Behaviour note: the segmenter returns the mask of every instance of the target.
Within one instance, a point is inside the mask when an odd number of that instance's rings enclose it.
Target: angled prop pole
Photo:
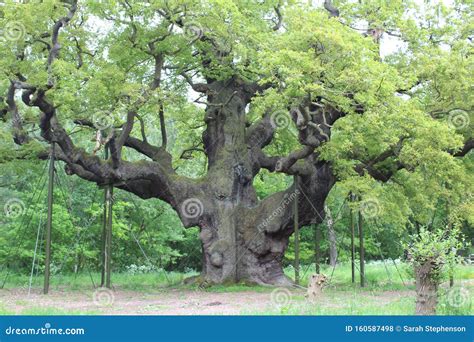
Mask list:
[[[104,189],[103,215],[102,224],[101,248],[101,281],[100,285],[102,288],[105,284],[106,266],[106,250],[107,228],[107,189]],[[107,160],[108,158],[108,151],[107,146],[105,146],[104,159]]]
[[[317,224],[313,224],[314,228],[315,249],[315,269],[317,274],[320,274],[320,257],[321,253],[320,244],[321,238],[320,233],[320,229]]]
[[[54,180],[55,146],[55,142],[52,143],[49,170],[48,195],[48,203],[46,228],[45,245],[45,263],[44,280],[44,284],[43,293],[47,295],[49,291],[50,279],[51,250],[51,238],[52,226],[53,204]]]
[[[355,234],[354,219],[354,215],[352,207],[350,207],[350,219],[351,239],[351,267],[352,283],[355,283]],[[349,197],[350,202],[354,202],[354,195],[350,192]]]
[[[295,272],[295,282],[298,286],[300,282],[300,271],[299,248],[299,226],[298,203],[298,177],[296,174],[294,177],[294,197],[295,195],[294,204],[294,226],[295,246],[294,244],[295,252],[295,266],[294,264]]]
[[[365,257],[364,242],[363,221],[363,216],[361,210],[359,208],[358,218],[359,238],[359,242],[360,270],[360,285],[361,287],[365,287]],[[361,197],[359,197],[359,200],[361,200]]]
[[[107,221],[105,245],[105,287],[111,289],[111,263],[112,229],[113,207],[113,185],[109,184],[106,188],[106,195],[107,217]]]

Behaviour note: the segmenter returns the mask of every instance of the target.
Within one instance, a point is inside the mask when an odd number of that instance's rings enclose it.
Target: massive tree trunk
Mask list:
[[[302,215],[301,224],[322,221],[324,200],[334,181],[328,165],[319,165],[319,170],[315,165],[300,177],[302,186],[296,191],[291,187],[260,201],[257,197],[253,184],[253,179],[260,167],[255,150],[254,137],[247,135],[245,109],[251,98],[253,92],[245,84],[233,79],[226,82],[213,82],[210,87],[205,121],[207,125],[203,138],[206,153],[208,157],[208,173],[205,180],[198,185],[193,197],[183,198],[177,206],[185,226],[199,225],[202,244],[204,254],[202,276],[207,282],[219,283],[245,281],[261,284],[288,285],[292,282],[283,275],[281,262],[288,244],[288,240],[293,231],[292,220],[292,207],[297,197]],[[303,192],[303,196],[296,196],[295,191]]]

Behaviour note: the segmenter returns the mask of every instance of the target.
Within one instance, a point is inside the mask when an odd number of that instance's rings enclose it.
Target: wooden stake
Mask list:
[[[352,283],[355,283],[355,236],[353,208],[350,208],[350,219],[351,239],[351,267]],[[350,192],[349,197],[350,202],[353,202],[353,194],[351,193]]]
[[[101,248],[101,281],[100,285],[102,288],[105,284],[106,264],[106,250],[107,228],[107,221],[108,223],[107,216],[107,188],[105,188],[104,191],[103,215],[102,225]],[[107,160],[108,158],[108,151],[107,146],[105,146],[105,150],[104,159]]]
[[[100,285],[102,288],[105,284],[106,262],[106,249],[107,227],[107,191],[105,188],[104,193],[103,214],[102,230],[101,243],[101,281]]]
[[[112,235],[112,230],[113,208],[113,185],[107,185],[106,190],[107,215],[107,227],[105,243],[105,285],[107,288],[111,288],[111,257]]]
[[[363,217],[360,209],[359,211],[358,219],[359,231],[359,246],[360,266],[360,283],[361,287],[365,287],[365,264],[364,245],[363,224]]]
[[[55,151],[55,142],[52,143],[51,152],[49,170],[48,195],[48,199],[47,220],[46,224],[45,245],[45,261],[44,282],[44,286],[43,293],[47,295],[49,291],[50,279],[51,250],[51,238],[52,226],[53,204],[54,178],[54,165],[55,157],[54,159]]]
[[[294,204],[294,219],[295,253],[295,266],[294,264],[295,272],[295,282],[298,286],[300,282],[299,270],[300,272],[299,243],[299,228],[298,205],[298,179],[296,175],[294,177],[294,197],[295,195]]]
[[[314,224],[315,245],[315,269],[317,274],[320,274],[320,257],[321,253],[320,246],[320,239],[321,241],[320,234],[320,230],[317,224]]]

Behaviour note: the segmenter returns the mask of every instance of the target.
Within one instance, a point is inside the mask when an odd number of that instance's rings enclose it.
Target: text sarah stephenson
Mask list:
[[[403,326],[403,332],[432,332],[436,333],[449,332],[466,332],[466,327],[462,326],[433,326],[427,325],[423,326],[420,325],[416,326]]]

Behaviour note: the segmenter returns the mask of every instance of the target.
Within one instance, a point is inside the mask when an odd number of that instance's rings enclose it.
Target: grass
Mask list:
[[[250,315],[413,315],[415,308],[414,298],[401,298],[391,302],[390,305],[381,305],[374,300],[370,300],[365,296],[355,296],[351,298],[344,298],[344,300],[334,300],[331,305],[315,304],[308,304],[301,300],[301,302],[294,299],[290,304],[284,306],[271,308],[267,310],[254,312],[251,311],[243,313]]]
[[[303,295],[292,295],[290,300],[287,304],[280,306],[274,306],[262,311],[247,311],[242,313],[249,315],[413,315],[415,311],[415,297],[412,293],[401,292],[389,300],[384,300],[383,291],[376,291],[356,290],[351,293],[346,291],[347,295],[340,295],[344,293],[333,289],[325,290],[325,299],[323,302],[310,304]],[[442,289],[440,293],[437,311],[437,315],[470,315],[474,314],[474,309],[470,299],[461,305],[453,305],[448,301],[447,291]],[[474,295],[474,291],[471,287],[468,291],[470,298]]]
[[[197,275],[196,272],[185,273],[160,271],[146,274],[112,273],[113,286],[126,290],[141,291],[156,290],[170,288],[185,288],[193,289],[198,285],[183,285],[184,279]],[[399,290],[414,289],[414,281],[411,270],[406,264],[398,263],[396,267],[391,261],[385,264],[378,262],[372,263],[368,262],[365,270],[366,282],[366,290]],[[100,281],[100,274],[96,272],[90,273],[85,272],[76,274],[59,274],[51,276],[51,288],[69,291],[75,291],[89,287],[97,286]],[[359,273],[356,268],[356,284],[351,283],[351,268],[350,263],[341,263],[334,269],[328,265],[321,265],[321,273],[325,274],[330,282],[328,287],[337,287],[339,291],[352,291],[358,287],[359,279]],[[268,291],[268,287],[256,286],[244,284],[233,284],[229,285],[216,285],[208,287],[205,291],[222,292],[235,292],[248,290],[257,291]],[[4,288],[28,288],[29,280],[28,275],[16,274],[9,274]],[[459,265],[454,272],[454,280],[474,280],[474,267],[465,265]],[[306,288],[309,276],[315,273],[315,268],[312,264],[310,267],[302,266],[300,271],[301,277],[300,284]],[[33,278],[32,287],[37,289],[41,288],[43,279],[39,276]],[[294,271],[292,267],[287,267],[284,273],[289,277],[294,279]],[[0,284],[3,283],[7,273],[3,270],[0,274]]]
[[[391,290],[397,290],[406,289],[413,280],[410,270],[406,264],[398,263],[396,266],[390,262],[383,263],[377,262],[366,264],[365,272],[366,288],[369,290],[373,288]],[[329,281],[331,286],[337,286],[339,290],[354,290],[354,285],[351,281],[351,267],[350,263],[343,263],[334,268],[328,265],[322,265],[320,272],[326,275]],[[313,265],[307,269],[303,266],[302,270],[301,285],[306,287],[310,275],[316,273]],[[291,278],[294,278],[294,269],[291,267],[285,270],[287,275]],[[355,279],[356,283],[360,282],[358,268],[356,267]]]
[[[126,290],[141,292],[145,292],[151,289],[157,290],[161,288],[180,287],[186,278],[198,274],[192,273],[167,272],[162,271],[144,274],[112,273],[113,286]],[[76,291],[86,288],[96,288],[100,283],[100,273],[94,272],[91,273],[85,272],[74,274],[59,274],[51,276],[50,286],[51,290]],[[5,288],[21,288],[28,289],[29,285],[29,276],[20,274],[9,274],[6,283]],[[32,288],[37,290],[42,288],[43,277],[33,277]],[[0,272],[0,285],[6,277],[6,272]]]
[[[328,284],[325,288],[322,300],[312,304],[304,297],[304,289],[291,292],[291,299],[287,305],[269,307],[259,312],[243,311],[242,314],[260,315],[412,315],[415,309],[414,280],[410,268],[404,264],[374,262],[366,264],[366,288],[359,287],[359,275],[356,271],[356,283],[351,282],[351,267],[349,263],[341,263],[334,269],[329,266],[322,266],[321,270],[328,278]],[[195,290],[198,285],[184,285],[183,280],[198,273],[192,273],[162,272],[143,274],[113,273],[112,278],[114,288],[145,294],[177,290]],[[473,283],[474,275],[474,266],[459,265],[454,272],[455,288],[450,290],[446,279],[439,289],[439,297],[438,314],[447,315],[470,315],[474,313],[471,299],[474,293]],[[53,275],[51,279],[51,291],[59,290],[73,293],[79,291],[92,290],[100,281],[100,273],[81,273]],[[214,285],[200,290],[219,293],[244,292],[250,291],[270,294],[275,288],[243,284],[233,284],[231,285]],[[20,313],[29,315],[98,314],[96,311],[66,311],[59,308],[28,306],[20,301],[15,304],[26,308]],[[28,288],[29,279],[27,275],[10,274],[5,285],[6,289]],[[301,286],[306,287],[310,275],[315,273],[314,266],[301,268]],[[40,292],[42,285],[42,277],[33,278],[33,291]],[[0,315],[15,314],[3,305],[0,296]],[[294,271],[291,266],[284,270],[290,278],[294,278]],[[455,302],[458,295],[469,298],[460,304]],[[0,272],[0,285],[7,274]]]

